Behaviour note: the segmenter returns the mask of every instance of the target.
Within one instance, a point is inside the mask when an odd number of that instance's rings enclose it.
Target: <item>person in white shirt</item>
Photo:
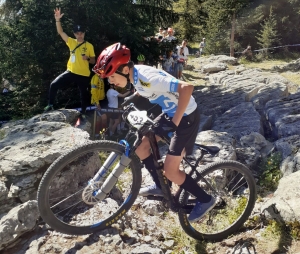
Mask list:
[[[112,109],[117,109],[118,107],[118,98],[123,98],[129,95],[130,91],[128,91],[123,94],[120,93],[114,89],[114,84],[110,84],[110,89],[107,91],[108,107]],[[117,127],[120,122],[120,118],[118,113],[111,113],[109,117],[110,117],[109,129],[110,135],[111,137],[115,132]]]
[[[145,65],[136,65],[130,60],[131,56],[130,49],[120,43],[115,43],[102,51],[98,58],[93,70],[98,75],[102,78],[107,78],[118,87],[127,88],[133,85],[137,94],[149,99],[150,103],[160,105],[163,113],[154,119],[153,130],[158,140],[160,139],[169,140],[170,144],[164,163],[164,174],[166,178],[178,185],[196,198],[196,203],[188,218],[191,222],[198,221],[213,208],[217,203],[217,199],[204,191],[192,177],[179,169],[182,158],[186,154],[192,154],[200,123],[200,112],[198,108],[197,103],[192,95],[194,87],[193,85],[175,78],[167,72]],[[147,137],[143,137],[142,142],[138,144],[134,152],[142,161],[154,180],[155,184],[140,189],[139,195],[144,196],[154,195],[159,196],[163,196],[158,171],[155,155],[151,151],[150,141]]]
[[[201,43],[200,41],[199,47],[200,53],[200,58],[201,56],[204,52],[204,49],[206,45],[205,39],[204,37]]]
[[[161,27],[159,27],[159,32],[155,34],[155,38],[160,39],[164,38],[165,34],[163,33],[164,31],[165,30]]]
[[[188,48],[186,46],[188,42],[187,39],[184,39],[182,42],[181,46],[178,46],[177,49],[178,58],[177,62],[178,78],[179,79],[183,78],[182,77],[183,68],[186,63],[187,65],[187,63],[189,52]]]

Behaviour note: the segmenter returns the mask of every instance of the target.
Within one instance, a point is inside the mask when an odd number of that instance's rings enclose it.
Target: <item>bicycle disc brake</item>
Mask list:
[[[90,184],[86,187],[84,189],[82,193],[82,198],[85,203],[91,205],[93,205],[99,202],[100,200],[95,196],[94,195],[95,192],[100,189],[100,188],[103,183],[102,181],[96,181]]]

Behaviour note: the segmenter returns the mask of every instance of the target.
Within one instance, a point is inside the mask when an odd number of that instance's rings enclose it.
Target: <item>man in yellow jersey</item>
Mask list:
[[[59,88],[66,86],[73,82],[77,85],[80,91],[82,111],[81,112],[83,116],[84,116],[89,97],[89,93],[88,88],[90,84],[90,75],[89,64],[95,64],[95,56],[94,49],[93,45],[88,42],[84,40],[85,34],[85,29],[80,25],[74,25],[73,29],[74,35],[76,39],[69,37],[63,30],[61,24],[61,19],[65,13],[61,13],[60,7],[54,10],[54,16],[56,21],[56,25],[57,31],[61,37],[66,43],[70,50],[70,57],[67,64],[67,70],[56,78],[50,85],[49,96],[49,101],[48,105],[44,108],[44,112],[45,111],[53,110],[53,105],[55,97]]]

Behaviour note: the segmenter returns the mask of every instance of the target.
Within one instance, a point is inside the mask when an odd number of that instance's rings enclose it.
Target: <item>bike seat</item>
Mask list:
[[[200,149],[205,151],[212,155],[213,155],[217,154],[220,150],[220,148],[216,146],[207,146],[201,145],[196,143],[195,146]]]

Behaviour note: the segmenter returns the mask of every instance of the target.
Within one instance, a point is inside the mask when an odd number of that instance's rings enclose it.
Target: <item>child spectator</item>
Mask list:
[[[172,50],[168,50],[166,54],[166,58],[163,64],[163,70],[164,70],[172,75],[173,75],[174,69],[174,60],[172,56]]]
[[[129,95],[131,91],[126,91],[124,94],[120,93],[113,88],[115,88],[114,84],[110,84],[110,88],[107,92],[108,106],[108,108],[115,109],[119,108],[118,107],[118,98],[123,98]],[[109,135],[111,136],[115,133],[116,129],[120,122],[120,114],[118,113],[112,113],[110,114],[109,131]]]

